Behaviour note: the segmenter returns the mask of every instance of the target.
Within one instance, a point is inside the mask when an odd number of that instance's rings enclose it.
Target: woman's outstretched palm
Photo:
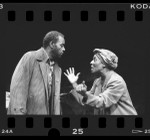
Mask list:
[[[79,77],[80,72],[76,74],[78,75],[75,76],[75,72],[74,68],[68,68],[70,69],[66,70],[66,73],[64,72],[65,75],[68,79],[71,84],[75,83],[75,81],[76,83]]]

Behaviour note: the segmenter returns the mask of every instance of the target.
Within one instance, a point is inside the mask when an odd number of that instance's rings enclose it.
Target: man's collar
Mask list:
[[[50,58],[47,53],[45,49],[43,48],[45,56],[46,56],[46,62],[47,62],[51,65],[49,66],[53,66],[55,63],[55,62],[50,60]]]
[[[46,61],[50,58],[49,57],[45,49],[42,47],[43,51]]]
[[[54,61],[50,61],[50,65],[52,66],[56,63]]]
[[[46,52],[42,46],[40,49],[36,51],[36,58],[37,60],[47,62],[49,58],[47,53]]]
[[[47,62],[51,65],[54,65],[55,63],[55,62],[50,60],[49,57],[47,53],[43,47],[41,47],[38,51],[37,49],[36,58],[41,61]]]

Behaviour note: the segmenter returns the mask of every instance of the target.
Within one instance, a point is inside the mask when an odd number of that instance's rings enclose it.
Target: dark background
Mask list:
[[[22,4],[15,5],[11,4],[7,4],[2,12],[4,12],[1,17],[2,21],[0,24],[1,30],[1,45],[5,51],[5,57],[1,61],[5,60],[5,85],[6,91],[9,91],[9,88],[12,74],[18,62],[24,53],[31,50],[35,50],[39,49],[42,45],[42,40],[46,33],[52,30],[56,30],[64,34],[66,43],[65,46],[66,50],[65,53],[60,61],[60,65],[63,73],[68,67],[74,67],[76,72],[81,72],[79,83],[85,80],[89,90],[92,85],[93,81],[93,77],[90,72],[90,63],[93,57],[93,48],[105,48],[115,52],[119,59],[118,67],[115,71],[123,77],[126,82],[133,104],[137,111],[139,115],[143,115],[146,111],[145,112],[148,90],[148,79],[149,75],[147,67],[148,67],[148,59],[150,40],[149,38],[150,34],[149,30],[150,20],[146,11],[144,11],[143,21],[135,21],[135,10],[130,10],[130,4],[115,4],[88,5],[80,4],[50,4],[52,5],[45,4],[41,5],[35,4],[31,5],[27,4],[26,5]],[[71,87],[66,77],[62,73],[62,87],[61,92],[68,92],[71,88]],[[7,16],[7,10],[15,10],[17,9],[16,16],[16,20],[8,23]],[[25,16],[25,12],[28,10],[32,10],[34,7],[34,21],[26,21]],[[88,21],[80,21],[80,10],[88,10],[89,14]],[[125,10],[125,20],[121,22],[117,21],[117,17],[116,14],[117,10]],[[53,13],[52,17],[52,21],[44,21],[44,10],[51,10]],[[62,21],[62,11],[65,10],[70,11],[71,16],[70,21]],[[104,10],[107,12],[107,16],[106,21],[99,21],[98,14],[99,10]],[[4,101],[6,96],[3,96]]]

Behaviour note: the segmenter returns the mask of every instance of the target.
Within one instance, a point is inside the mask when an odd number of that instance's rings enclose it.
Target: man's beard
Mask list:
[[[55,62],[58,62],[61,57],[61,53],[60,55],[58,49],[54,48],[51,52],[52,58]]]

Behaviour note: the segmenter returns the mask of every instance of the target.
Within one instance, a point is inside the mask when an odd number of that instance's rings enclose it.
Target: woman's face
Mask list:
[[[92,73],[101,72],[105,66],[102,62],[104,62],[101,60],[103,59],[99,57],[95,54],[93,57],[93,59],[90,64],[91,64],[91,71]]]

